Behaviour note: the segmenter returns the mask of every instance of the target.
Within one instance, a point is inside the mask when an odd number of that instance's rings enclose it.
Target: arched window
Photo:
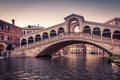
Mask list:
[[[84,33],[88,33],[91,34],[91,30],[89,26],[85,26],[83,30]]]
[[[2,24],[2,30],[4,30],[4,24]]]
[[[27,34],[26,33],[26,31],[23,31],[23,35]]]
[[[0,40],[4,40],[4,36],[0,36]]]
[[[41,39],[40,35],[38,33],[35,37],[35,41],[40,41]]]
[[[28,44],[31,43],[33,43],[34,42],[33,37],[29,37],[28,40]]]
[[[58,34],[63,33],[65,33],[64,28],[60,27],[58,30]]]
[[[22,39],[21,44],[21,46],[24,45],[28,44],[27,43],[26,39]]]
[[[119,39],[120,41],[120,31],[116,30],[115,32],[114,30],[113,37],[115,39]]]
[[[104,29],[102,35],[102,36],[107,37],[111,37],[111,33],[109,29]]]
[[[10,33],[11,29],[11,28],[12,27],[8,26],[8,30]]]
[[[44,32],[42,36],[42,39],[47,39],[48,37],[48,33],[46,32]]]
[[[96,35],[100,36],[101,33],[100,28],[96,27],[93,29],[93,34]]]
[[[50,35],[50,37],[53,37],[57,35],[55,30],[51,30]]]

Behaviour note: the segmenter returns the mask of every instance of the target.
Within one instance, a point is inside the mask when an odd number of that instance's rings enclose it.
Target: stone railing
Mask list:
[[[73,40],[71,39],[75,40],[73,39],[86,41],[91,42],[89,41],[95,42],[104,43],[114,45],[120,46],[120,40],[118,40],[110,38],[99,36],[92,35],[83,33],[66,33],[64,34],[53,37],[43,40],[36,42],[34,42],[30,44],[18,47],[15,48],[14,51],[18,51],[30,49],[36,47],[47,44],[62,40],[67,39]]]

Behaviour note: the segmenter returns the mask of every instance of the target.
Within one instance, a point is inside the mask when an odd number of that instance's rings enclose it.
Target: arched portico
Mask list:
[[[100,36],[101,35],[101,31],[99,27],[95,27],[94,29],[93,27],[93,33],[91,34],[96,35]]]
[[[115,39],[119,39],[120,41],[120,31],[116,30],[115,32],[114,30],[113,37]]]
[[[40,41],[41,39],[41,37],[38,33],[35,37],[35,41]]]
[[[65,19],[66,27],[67,32],[69,33],[74,30],[70,29],[72,28],[71,25],[75,23],[78,23],[79,25],[78,24],[79,28],[79,32],[80,30],[80,26],[82,21],[84,21],[84,17],[79,15],[73,14],[71,15],[70,15],[64,18]]]
[[[22,39],[21,42],[21,46],[26,45],[27,45],[27,40],[26,39]]]
[[[57,35],[55,30],[51,30],[50,35],[50,37],[53,37]]]
[[[58,35],[62,33],[65,33],[64,28],[60,27],[58,30]]]
[[[46,39],[50,37],[49,36],[47,32],[44,32],[42,36],[42,39]]]
[[[111,31],[108,29],[104,29],[102,35],[102,36],[107,37],[111,37]]]
[[[31,35],[28,39],[28,44],[35,42],[34,41],[33,37]]]

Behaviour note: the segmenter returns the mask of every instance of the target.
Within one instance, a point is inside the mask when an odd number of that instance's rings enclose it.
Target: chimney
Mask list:
[[[12,24],[15,25],[15,19],[12,19]]]

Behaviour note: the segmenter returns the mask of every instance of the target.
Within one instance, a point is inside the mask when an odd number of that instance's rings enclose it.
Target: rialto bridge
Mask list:
[[[56,52],[62,48],[68,45],[74,44],[77,43],[82,43],[94,45],[102,49],[108,53],[110,55],[116,54],[120,54],[120,18],[116,18],[112,20],[105,23],[99,23],[95,22],[85,21],[84,17],[79,15],[73,14],[64,18],[65,22],[49,27],[41,30],[37,32],[32,33],[24,36],[20,39],[20,46],[14,49],[12,56],[21,56],[23,52],[26,56],[33,57],[46,56],[51,55],[51,54]],[[77,33],[75,30],[77,27]]]

